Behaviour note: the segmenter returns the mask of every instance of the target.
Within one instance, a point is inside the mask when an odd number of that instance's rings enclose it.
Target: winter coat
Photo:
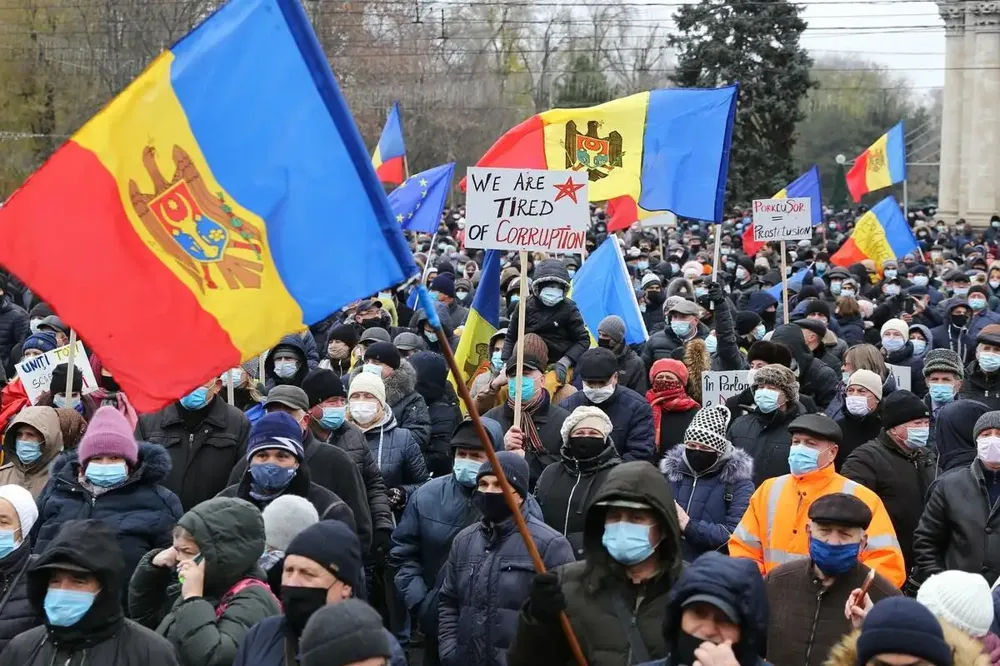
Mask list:
[[[778,566],[765,577],[765,584],[771,608],[771,620],[768,625],[767,642],[768,647],[767,658],[775,666],[821,666],[831,650],[844,635],[852,630],[851,622],[844,616],[844,609],[850,593],[863,585],[869,571],[868,567],[859,563],[845,574],[836,576],[832,585],[824,588],[814,572],[812,561],[807,557]],[[868,593],[874,603],[901,593],[889,581],[877,572]]]
[[[974,425],[980,416],[991,410],[988,406],[976,400],[956,400],[938,409],[936,416],[932,414],[932,432],[934,446],[938,454],[938,467],[940,475],[957,468],[969,467],[977,457],[977,446],[973,436]]]
[[[216,395],[204,409],[201,422],[191,426],[199,414],[193,413],[174,403],[157,412],[141,415],[135,434],[137,440],[158,444],[166,448],[171,458],[171,471],[163,485],[178,496],[185,511],[204,501],[213,497],[226,487],[230,471],[245,455],[250,426],[246,415]]]
[[[674,498],[689,516],[689,522],[682,532],[685,562],[691,562],[701,554],[708,551],[728,552],[727,544],[731,533],[735,530],[747,508],[754,489],[753,476],[753,460],[749,454],[739,448],[733,448],[729,457],[720,460],[711,468],[701,475],[696,475],[687,463],[684,454],[684,447],[679,445],[668,451],[660,464],[660,470],[670,483]]]
[[[876,409],[863,417],[857,417],[845,409],[835,421],[841,429],[842,437],[835,460],[835,469],[841,473],[844,462],[857,448],[878,436],[881,430],[881,421],[882,417],[881,402]]]
[[[589,666],[626,666],[634,662],[630,639],[630,626],[638,631],[649,657],[656,660],[666,656],[667,646],[663,633],[669,593],[683,566],[676,509],[670,487],[654,466],[644,462],[629,462],[614,467],[588,507],[584,531],[585,560],[565,565],[555,570],[566,602],[566,613]],[[660,574],[636,586],[628,580],[624,567],[612,559],[602,544],[606,510],[600,503],[612,498],[645,503],[653,508],[661,528],[662,540],[656,552],[661,561]],[[520,613],[517,631],[508,654],[508,665],[513,666],[533,666],[537,664],[570,664],[572,658],[558,621],[532,614],[530,603]],[[616,609],[622,607],[631,617],[621,619]]]
[[[865,330],[863,320],[860,315],[854,315],[852,316],[839,316],[836,318],[840,329],[839,337],[847,343],[848,347],[863,343]]]
[[[952,649],[952,666],[989,666],[989,658],[982,654],[982,644],[946,621],[940,621],[945,641]],[[823,666],[855,666],[857,662],[857,643],[860,635],[860,631],[855,631],[844,636],[831,650]]]
[[[23,540],[20,546],[0,561],[0,599],[7,598],[0,608],[0,653],[11,640],[19,634],[42,624],[42,620],[28,598],[27,571],[31,557],[31,549],[30,540]]]
[[[262,378],[265,388],[265,393],[270,391],[274,386],[283,385],[301,386],[303,380],[311,368],[318,364],[318,355],[315,348],[315,343],[310,333],[315,359],[311,364],[307,350],[306,340],[298,334],[291,334],[283,337],[271,350],[266,357],[264,367],[264,378]],[[294,376],[287,378],[278,378],[274,371],[275,352],[280,348],[293,351],[298,359],[298,366]]]
[[[927,395],[927,386],[923,374],[924,361],[922,356],[915,356],[913,353],[913,346],[911,342],[907,341],[901,349],[894,352],[887,353],[883,350],[886,364],[909,367],[911,380],[911,392],[920,397]]]
[[[793,365],[797,365],[800,394],[811,396],[820,410],[825,409],[834,398],[840,379],[832,369],[820,360],[816,359],[805,343],[802,328],[794,324],[778,326],[773,333],[770,341],[775,343],[780,342],[789,348],[793,357]]]
[[[36,615],[44,619],[44,601],[52,572],[41,568],[54,562],[67,561],[92,571],[102,585],[91,608],[80,621],[69,627],[59,627],[46,623],[24,632],[12,639],[0,656],[0,666],[107,665],[124,666],[177,666],[178,662],[170,643],[150,630],[124,618],[121,605],[122,589],[124,578],[124,562],[112,534],[96,521],[68,521],[45,552],[33,559],[26,574],[28,599]]]
[[[965,368],[965,375],[959,393],[959,398],[973,399],[989,406],[991,411],[1000,410],[1000,371],[987,373],[980,368],[978,360],[974,360]]]
[[[659,440],[657,444],[657,455],[670,450],[679,444],[683,443],[687,428],[701,408],[697,406],[683,411],[661,411],[660,418]]]
[[[304,443],[305,461],[311,482],[329,491],[348,506],[353,517],[364,553],[370,547],[372,536],[372,518],[361,474],[357,466],[346,452],[334,446],[321,442],[309,432]],[[229,477],[227,488],[240,484],[246,474],[248,464],[245,457],[235,465]]]
[[[369,447],[363,432],[353,423],[346,421],[337,429],[331,432],[325,442],[343,449],[350,456],[362,474],[374,530],[392,530],[394,526],[392,513],[387,496],[387,490],[377,460]]]
[[[996,324],[1000,324],[1000,314],[986,309],[972,315],[968,327],[968,336],[970,340],[975,341],[981,332],[987,325]]]
[[[862,445],[849,455],[841,471],[842,475],[865,486],[876,493],[882,501],[891,520],[908,572],[914,564],[912,545],[913,535],[922,514],[928,491],[937,474],[937,456],[933,448],[904,452],[883,430],[878,437]]]
[[[637,353],[629,346],[623,343],[620,352],[616,352],[618,363],[618,384],[634,391],[644,396],[649,387],[647,372],[645,365]]]
[[[532,417],[541,442],[543,450],[537,453],[526,448],[526,459],[529,463],[531,488],[534,488],[541,473],[548,465],[558,462],[561,458],[559,452],[562,446],[561,426],[569,413],[565,408],[546,401]],[[505,403],[490,410],[485,416],[493,419],[499,423],[502,430],[505,434],[513,425],[513,408]]]
[[[160,484],[170,472],[170,458],[164,447],[140,442],[137,462],[126,481],[120,485],[95,494],[90,483],[80,483],[81,468],[77,451],[70,451],[56,458],[51,469],[51,482],[38,499],[39,516],[34,528],[34,552],[40,553],[52,542],[65,523],[70,520],[93,519],[100,520],[115,532],[125,563],[123,580],[128,580],[144,555],[152,549],[169,547],[172,542],[172,529],[183,513],[178,497]]]
[[[516,630],[519,611],[528,598],[531,584],[536,572],[524,541],[517,529],[513,516],[502,522],[493,523],[484,519],[464,529],[455,537],[448,559],[438,607],[439,643],[439,657],[443,666],[506,666],[506,654]],[[575,561],[572,550],[567,540],[556,531],[536,518],[526,514],[525,520],[547,570]]]
[[[129,587],[130,616],[147,627],[153,627],[174,646],[181,666],[230,666],[236,657],[237,649],[251,627],[266,617],[280,614],[280,605],[270,591],[257,562],[264,548],[264,529],[262,516],[254,506],[240,499],[224,498],[205,503],[187,512],[178,523],[193,536],[204,558],[206,574],[203,597],[184,600],[181,596],[181,587],[173,570],[152,565],[153,558],[161,551],[153,550],[143,558],[132,577]],[[243,584],[238,592],[230,593],[234,586],[248,579],[257,580],[258,584]]]
[[[846,412],[846,387],[841,379],[838,384],[836,395],[833,400],[822,412],[837,422]],[[892,393],[897,390],[895,378],[892,374],[888,374],[883,382],[883,390],[882,403]],[[803,398],[800,393],[800,402]]]
[[[728,435],[734,446],[747,452],[753,458],[754,487],[758,487],[764,480],[784,475],[789,473],[788,455],[791,447],[791,437],[786,427],[796,418],[806,412],[800,403],[795,403],[786,412],[776,411],[770,414],[764,414],[755,409],[731,422]]]
[[[684,345],[692,339],[706,339],[711,331],[703,324],[699,322],[696,334],[688,340],[681,340],[668,325],[663,329],[651,335],[644,345],[641,357],[647,373],[655,361],[670,358],[678,358],[679,350],[683,350]]]
[[[399,368],[387,377],[383,377],[386,398],[385,403],[390,407],[399,427],[409,430],[416,441],[422,454],[426,454],[431,437],[431,421],[427,405],[422,396],[416,391],[417,379],[416,369],[404,358]],[[350,381],[363,371],[363,366],[359,364],[350,372]]]
[[[416,389],[426,403],[430,420],[430,441],[423,450],[427,467],[432,476],[443,476],[451,472],[452,462],[451,438],[462,419],[462,415],[457,396],[454,389],[447,379],[449,371],[445,360],[441,355],[430,352],[419,352],[407,359],[416,371]]]
[[[599,491],[612,468],[620,463],[621,459],[612,441],[607,441],[604,451],[594,458],[578,460],[570,456],[566,446],[562,446],[560,462],[550,465],[543,470],[536,486],[534,494],[541,508],[544,522],[567,538],[577,558],[584,558],[583,533],[586,514],[585,510],[594,494]]]
[[[561,406],[570,412],[581,406],[590,406],[600,408],[609,418],[613,426],[611,436],[617,450],[623,461],[641,460],[654,461],[656,454],[656,448],[652,412],[649,404],[643,396],[630,389],[619,385],[608,399],[598,404],[592,403],[582,390],[561,401]]]
[[[50,407],[26,407],[13,418],[3,436],[3,457],[4,463],[0,468],[0,485],[13,484],[22,486],[28,490],[37,498],[49,480],[50,472],[50,462],[64,449],[59,419],[55,410]],[[17,425],[22,423],[33,427],[40,432],[43,438],[41,445],[41,458],[27,466],[16,456],[16,433]]]
[[[953,470],[941,476],[932,486],[913,538],[914,579],[920,583],[931,575],[949,569],[981,573],[992,586],[1000,574],[1000,512],[990,506],[981,462],[977,459],[970,466]]]
[[[950,320],[930,330],[933,337],[932,349],[942,348],[949,349],[959,354],[964,363],[970,363],[974,357],[974,351],[976,344],[975,339],[969,336],[967,328],[956,328],[950,324]]]
[[[429,476],[419,444],[411,432],[397,424],[394,414],[389,410],[379,425],[373,426],[364,432],[369,447],[375,457],[387,489],[398,487],[404,488],[408,497],[420,485],[428,480]]]
[[[0,359],[6,372],[7,376],[13,376],[13,364],[21,359],[13,359],[11,353],[14,346],[23,342],[30,333],[30,323],[28,314],[26,310],[12,302],[8,296],[0,296]]]
[[[267,617],[252,627],[241,644],[233,666],[297,666],[286,662],[286,638],[290,640],[294,639],[283,615]],[[396,638],[386,629],[382,629],[384,634],[389,643],[391,654],[387,666],[407,666],[406,657]],[[297,640],[292,652],[298,654]]]

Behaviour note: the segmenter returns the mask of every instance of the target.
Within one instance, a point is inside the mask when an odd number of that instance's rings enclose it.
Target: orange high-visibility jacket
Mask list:
[[[897,587],[902,587],[906,579],[904,560],[890,519],[879,497],[869,489],[836,473],[833,464],[800,477],[789,474],[764,481],[751,498],[749,506],[740,523],[728,542],[729,554],[734,557],[743,557],[755,560],[763,575],[786,562],[809,556],[809,538],[806,530],[809,509],[813,501],[824,495],[835,493],[849,493],[861,499],[872,511],[873,517],[867,532],[868,544],[859,556],[859,560],[892,582]]]

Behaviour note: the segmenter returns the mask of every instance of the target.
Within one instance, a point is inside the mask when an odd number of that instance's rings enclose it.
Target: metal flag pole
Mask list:
[[[71,401],[73,383],[75,368],[75,355],[77,340],[76,330],[71,328],[69,338],[69,347],[67,363],[67,379],[65,391],[66,404],[69,405]],[[50,388],[54,394],[55,390]]]

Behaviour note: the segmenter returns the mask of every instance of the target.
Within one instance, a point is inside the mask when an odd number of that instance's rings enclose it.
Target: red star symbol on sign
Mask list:
[[[564,184],[558,184],[554,185],[558,192],[554,200],[557,201],[565,197],[571,198],[574,203],[578,203],[576,192],[586,186],[583,184],[576,185],[570,176]]]

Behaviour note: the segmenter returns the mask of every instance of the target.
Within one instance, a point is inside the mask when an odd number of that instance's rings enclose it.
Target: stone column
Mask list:
[[[954,73],[962,80],[961,93],[962,98],[961,113],[961,126],[960,130],[962,151],[959,172],[959,217],[965,218],[968,214],[968,206],[972,177],[972,147],[975,140],[975,134],[973,130],[974,116],[973,95],[976,77],[974,66],[975,50],[975,16],[967,9],[968,2],[963,2],[967,10],[965,14],[965,26],[963,38],[963,60],[959,69]]]
[[[945,83],[943,99],[939,177],[938,216],[950,224],[957,219],[959,212],[963,143],[962,118],[965,54],[965,4],[960,1],[939,4],[939,11],[945,23],[946,46],[945,57]]]
[[[965,66],[973,68],[975,82],[972,92],[973,116],[972,130],[973,138],[969,151],[971,159],[965,161],[969,165],[968,222],[976,226],[986,226],[991,215],[997,213],[997,187],[1000,182],[1000,161],[998,157],[998,141],[1000,137],[1000,30],[1000,1],[991,0],[984,2],[971,2],[967,9],[972,16],[975,29],[975,46],[974,59]]]

